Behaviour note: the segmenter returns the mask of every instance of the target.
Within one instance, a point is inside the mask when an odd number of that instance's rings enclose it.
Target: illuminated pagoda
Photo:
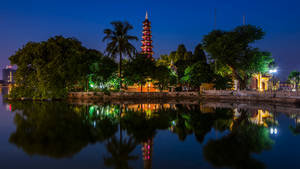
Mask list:
[[[145,21],[143,23],[143,34],[142,39],[144,39],[140,42],[142,42],[142,54],[146,54],[149,58],[152,58],[153,52],[152,47],[153,49],[152,45],[152,41],[151,28],[151,23],[148,19],[148,14],[146,11]]]
[[[148,58],[155,59],[151,56],[153,56],[153,51],[151,29],[151,23],[148,18],[148,13],[146,12],[145,20],[144,20],[143,24],[143,28],[142,35],[143,33],[142,39],[142,43],[141,50],[142,48],[141,54],[143,54],[147,55]],[[129,87],[126,89],[126,92],[160,92],[160,91],[157,86],[154,85],[151,81],[151,79],[148,79],[146,84],[144,85],[135,84],[131,86],[127,86]],[[164,90],[161,92],[168,92],[168,90]]]

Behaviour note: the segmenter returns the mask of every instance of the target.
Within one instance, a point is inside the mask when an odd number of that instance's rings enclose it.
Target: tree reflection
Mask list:
[[[230,124],[232,123],[233,115],[233,111],[230,109],[216,109],[211,112],[202,112],[199,105],[185,106],[178,105],[177,108],[177,119],[174,121],[173,126],[173,132],[177,133],[180,140],[185,140],[186,136],[190,134],[194,133],[197,140],[201,143],[202,143],[206,135],[206,134],[210,132],[212,128],[215,128],[216,130],[223,131],[229,128]]]
[[[290,118],[293,118],[295,122],[295,124],[294,125],[290,125],[289,127],[290,131],[294,134],[292,135],[298,135],[300,132],[300,119],[298,114],[292,114],[291,113]]]
[[[107,151],[109,152],[111,156],[109,157],[104,157],[104,163],[105,165],[110,167],[112,166],[116,169],[131,169],[131,168],[128,163],[131,160],[137,160],[138,158],[138,156],[131,155],[132,151],[136,148],[137,144],[137,143],[131,136],[129,139],[123,138],[119,140],[118,140],[115,136],[111,138],[106,145]]]
[[[231,133],[224,137],[219,140],[210,140],[205,146],[203,150],[204,155],[207,161],[218,167],[228,167],[244,169],[249,168],[255,168],[259,169],[261,168],[265,168],[264,164],[251,157],[251,153],[259,153],[263,151],[271,148],[273,141],[270,139],[268,130],[263,126],[252,123],[248,120],[246,115],[242,115],[240,119],[233,125]]]
[[[127,129],[128,134],[133,136],[138,142],[144,142],[155,137],[157,129],[168,129],[171,120],[170,111],[162,109],[158,110],[160,111],[153,111],[152,113],[152,117],[148,118],[145,112],[141,110],[142,111],[138,111],[128,110],[124,116],[121,121],[122,121],[123,127]]]
[[[16,125],[16,131],[10,135],[9,141],[21,148],[30,155],[44,155],[56,158],[69,157],[78,152],[89,143],[94,143],[98,141],[102,141],[112,136],[117,130],[117,124],[112,122],[109,118],[96,118],[92,115],[88,113],[88,107],[84,106],[75,106],[60,102],[12,102],[14,109],[22,112],[15,115],[14,121]]]
[[[143,154],[144,168],[151,168],[154,139],[158,130],[166,130],[168,129],[177,134],[179,139],[184,141],[187,136],[194,134],[199,143],[203,143],[206,135],[213,130],[222,132],[226,130],[231,132],[218,140],[209,140],[203,150],[204,156],[208,162],[217,167],[248,168],[265,168],[264,164],[251,157],[251,153],[258,153],[271,148],[273,141],[269,138],[269,133],[264,122],[257,121],[258,111],[251,114],[246,111],[239,111],[237,116],[232,109],[221,109],[221,108],[205,110],[199,105],[154,106],[137,106],[131,106],[131,109],[124,105],[82,105],[84,106],[72,105],[61,102],[11,102],[14,111],[18,112],[15,116],[14,121],[16,125],[16,131],[10,135],[10,142],[21,148],[30,155],[43,155],[56,158],[70,157],[86,146],[91,143],[101,142],[105,141],[106,148],[109,155],[104,157],[104,165],[118,169],[131,169],[130,162],[138,159],[138,156],[132,153],[140,143],[142,146],[141,154]],[[119,138],[117,135],[118,127],[120,132]],[[262,120],[267,120],[270,118],[259,118]],[[123,131],[127,134],[123,136]]]

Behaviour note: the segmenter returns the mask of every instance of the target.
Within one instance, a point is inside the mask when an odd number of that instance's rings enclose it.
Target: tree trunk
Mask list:
[[[120,92],[122,88],[122,52],[120,52],[120,56],[119,67],[119,71],[120,85]]]
[[[88,92],[89,83],[87,82],[89,82],[87,78],[86,83],[86,92]]]
[[[142,89],[142,82],[141,85],[141,94],[143,92]]]
[[[240,86],[238,86],[240,90],[246,89],[247,83],[247,78],[246,76],[244,80],[239,76],[238,72],[233,69],[234,75],[234,77],[237,81],[238,79],[239,85]]]
[[[243,79],[239,80],[240,82],[240,89],[242,90],[246,89],[246,88],[247,85],[246,80],[241,80]]]

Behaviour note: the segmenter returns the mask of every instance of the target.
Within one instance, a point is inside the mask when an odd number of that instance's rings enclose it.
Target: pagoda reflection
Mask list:
[[[144,169],[151,169],[152,167],[152,162],[153,146],[153,138],[149,139],[145,142],[142,143],[142,150],[144,165]]]

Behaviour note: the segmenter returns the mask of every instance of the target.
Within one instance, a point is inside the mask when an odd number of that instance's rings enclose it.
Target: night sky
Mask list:
[[[88,0],[84,1],[70,0],[1,0],[0,5],[0,69],[9,64],[8,57],[29,41],[42,41],[47,40],[50,36],[61,35],[68,37],[74,37],[81,41],[84,46],[104,51],[105,45],[102,41],[104,29],[110,27],[110,21],[126,20],[133,25],[134,29],[131,33],[141,38],[142,24],[144,19],[146,9],[149,13],[149,18],[152,23],[153,42],[155,55],[156,58],[162,54],[166,54],[176,49],[179,44],[185,44],[188,50],[192,50],[202,39],[204,35],[209,33],[214,27],[214,9],[217,10],[217,29],[229,30],[243,23],[243,15],[246,15],[246,23],[256,25],[262,27],[266,33],[265,39],[260,41],[255,45],[263,50],[271,52],[279,66],[279,70],[278,75],[283,79],[292,70],[300,70],[300,54],[300,12],[299,8],[300,4],[300,0],[212,0],[208,1],[200,0],[186,0],[182,1],[170,0],[123,0],[103,1],[99,0],[95,1]],[[135,46],[140,50],[140,41]]]

